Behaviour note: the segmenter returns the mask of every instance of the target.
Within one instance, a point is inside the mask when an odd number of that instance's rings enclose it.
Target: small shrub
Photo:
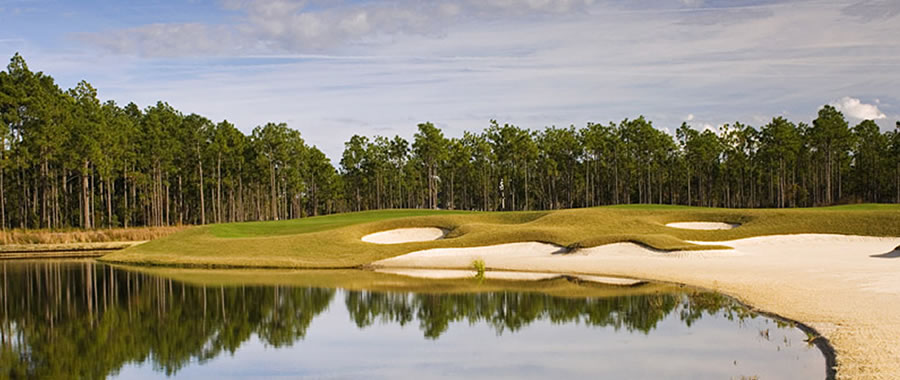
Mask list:
[[[811,346],[816,343],[815,342],[820,336],[808,331],[806,331],[806,340],[805,338],[804,342]]]
[[[486,268],[485,262],[481,259],[475,259],[472,263],[473,268],[476,272],[476,277],[481,278],[483,279]]]
[[[580,242],[574,242],[576,243],[569,244],[566,248],[565,254],[566,253],[573,253],[583,248],[583,244]]]

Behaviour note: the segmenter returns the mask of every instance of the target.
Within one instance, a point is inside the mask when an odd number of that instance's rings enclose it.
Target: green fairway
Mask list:
[[[723,247],[691,244],[687,241],[721,241],[774,234],[821,233],[878,236],[900,236],[900,205],[862,205],[801,209],[725,209],[646,205],[631,205],[535,212],[464,212],[421,210],[370,211],[285,221],[228,224],[197,227],[138,246],[104,256],[105,261],[154,265],[222,267],[344,268],[361,266],[382,259],[424,249],[451,247],[471,247],[516,242],[535,241],[555,244],[573,249],[622,242],[633,242],[661,250],[700,250]],[[387,245],[365,243],[359,239],[370,233],[405,227],[438,227],[451,230],[445,240]],[[711,231],[666,228],[667,223],[693,221],[736,223],[742,225],[736,229]]]
[[[357,212],[279,221],[232,223],[209,226],[209,232],[216,237],[228,238],[287,235],[308,233],[321,231],[358,224],[397,218],[420,216],[460,214],[471,213],[466,211],[455,211],[412,209],[404,209],[400,210],[381,210]]]

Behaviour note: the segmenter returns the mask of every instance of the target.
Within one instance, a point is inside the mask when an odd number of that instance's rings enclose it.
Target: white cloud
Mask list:
[[[879,110],[878,105],[862,103],[860,99],[848,97],[844,97],[831,103],[830,104],[849,117],[860,120],[878,120],[885,119],[886,115],[881,111]]]
[[[684,120],[685,121],[689,122],[694,120],[695,118],[694,114],[691,113],[686,116]]]

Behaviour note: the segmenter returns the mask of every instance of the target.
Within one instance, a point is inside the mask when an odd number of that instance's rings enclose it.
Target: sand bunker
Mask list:
[[[734,248],[730,250],[675,252],[656,251],[633,243],[621,243],[581,249],[571,254],[555,254],[561,247],[542,243],[513,243],[486,247],[430,249],[379,261],[373,264],[383,267],[425,268],[468,268],[474,258],[482,259],[488,267],[499,270],[608,275],[687,284],[729,294],[752,306],[810,326],[826,337],[836,349],[840,377],[851,379],[896,379],[900,376],[900,318],[900,256],[894,253],[900,237],[875,237],[817,234],[798,234],[756,237],[729,241],[691,243],[723,245]]]
[[[631,286],[644,283],[647,281],[626,278],[586,275],[567,275],[556,273],[526,272],[512,271],[493,271],[489,270],[484,272],[484,278],[499,280],[532,281],[549,280],[568,276],[576,278],[582,281],[618,286]],[[379,268],[376,272],[400,275],[417,278],[440,279],[457,279],[472,278],[476,276],[477,272],[473,270],[451,269],[426,269],[404,268]]]
[[[445,269],[421,269],[399,268],[385,268],[375,270],[381,273],[386,273],[406,276],[410,277],[434,279],[453,279],[472,278],[476,276],[477,272],[473,270]],[[488,279],[509,280],[534,281],[551,279],[560,277],[560,274],[550,273],[524,272],[505,271],[484,271],[484,278]]]
[[[415,242],[431,241],[441,239],[449,232],[445,229],[430,227],[425,228],[402,228],[379,232],[367,235],[361,239],[365,242],[379,244],[395,244]]]
[[[683,229],[702,230],[723,230],[732,229],[740,226],[740,224],[729,223],[715,222],[678,222],[674,223],[670,223],[666,224],[667,227]]]

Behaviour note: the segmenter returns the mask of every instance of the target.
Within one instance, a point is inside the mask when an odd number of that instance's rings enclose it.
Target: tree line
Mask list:
[[[449,138],[433,123],[421,123],[413,138],[356,135],[347,141],[337,169],[320,149],[306,143],[299,132],[280,122],[258,126],[247,136],[228,121],[215,122],[196,114],[185,114],[162,102],[142,109],[133,103],[124,106],[98,100],[96,89],[84,80],[68,91],[61,89],[50,75],[30,71],[24,59],[17,53],[0,76],[0,223],[1,228],[85,228],[176,225],[287,219],[340,212],[390,208],[434,208],[480,210],[538,210],[635,203],[650,203],[721,207],[801,207],[860,202],[900,202],[900,121],[895,130],[883,133],[872,119],[851,126],[841,112],[826,104],[810,124],[777,117],[757,128],[737,121],[718,130],[698,130],[683,122],[673,135],[656,128],[644,117],[581,127],[555,127],[533,130],[492,120],[486,129]]]
[[[97,98],[97,91],[85,80],[65,92],[46,73],[30,71],[23,58],[16,54],[0,77],[0,218],[3,228],[123,227],[213,223],[256,220],[275,220],[342,211],[340,205],[335,204],[338,174],[324,153],[304,141],[299,132],[282,123],[269,123],[255,128],[248,137],[227,121],[215,123],[197,114],[184,114],[163,102],[141,109],[133,103],[121,107],[112,101],[102,102]]]

